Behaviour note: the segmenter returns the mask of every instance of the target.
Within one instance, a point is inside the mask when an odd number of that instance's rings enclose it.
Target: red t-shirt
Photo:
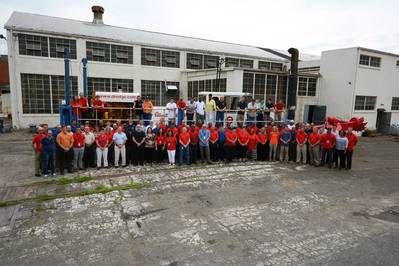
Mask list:
[[[323,134],[321,138],[322,146],[325,149],[329,149],[333,148],[333,147],[335,143],[336,137],[331,133],[325,133],[327,134]]]
[[[88,101],[86,97],[83,97],[79,99],[79,103],[81,107],[87,107],[88,105]],[[81,112],[86,112],[88,109],[89,108],[81,108]]]
[[[284,109],[285,105],[283,104],[285,103],[276,103],[275,105],[275,109],[279,111],[285,110]]]
[[[298,143],[301,144],[305,144],[307,140],[307,136],[308,137],[307,133],[302,131],[298,131],[296,134],[296,138]]]
[[[356,146],[358,140],[356,135],[352,133],[351,134],[347,134],[348,141],[348,145],[347,150],[352,151],[353,151],[355,146]]]
[[[106,133],[97,135],[96,140],[97,140],[100,147],[103,148],[107,147],[107,146],[109,142],[109,138]]]
[[[321,135],[317,133],[313,133],[313,132],[309,134],[309,143],[313,145],[319,141],[321,136],[319,136]]]
[[[179,100],[178,102],[177,100],[177,105],[178,109],[182,109],[186,107],[187,106],[185,102],[181,100]]]
[[[42,151],[42,147],[41,142],[46,136],[47,135],[42,133],[37,135],[32,139],[32,143],[35,147],[36,152],[40,152]]]
[[[199,129],[197,127],[193,130],[194,129],[190,129],[188,132],[190,136],[190,142],[193,144],[197,144],[199,139]]]
[[[219,133],[217,129],[213,130],[211,130],[210,133],[210,137],[209,139],[211,143],[215,143],[218,139],[219,137]]]
[[[108,133],[104,133],[107,135],[109,142],[109,143],[113,141],[113,136],[114,132],[112,129],[112,131]]]
[[[81,148],[84,147],[85,141],[85,134],[83,133],[74,133],[73,136],[74,141],[73,146],[73,147],[77,148]]]
[[[247,126],[246,131],[250,134],[251,129],[254,129],[254,133],[257,134],[258,132],[258,128],[257,127],[253,125],[253,126],[248,127]]]
[[[247,131],[245,130],[241,130],[237,131],[237,137],[240,142],[245,145],[247,144],[244,144],[248,141],[249,137],[249,135]]]
[[[178,133],[180,134],[181,133],[183,128],[185,127],[187,130],[188,132],[189,128],[187,125],[185,125],[182,124],[178,126]]]
[[[167,150],[176,150],[176,137],[172,136],[173,137],[166,137],[165,139],[167,147]]]
[[[184,145],[185,145],[189,144],[190,140],[190,134],[187,132],[181,132],[183,133],[179,134],[179,141]]]
[[[235,132],[231,129],[226,129],[226,138],[225,145],[227,146],[234,147],[236,144],[236,140],[237,136],[236,132]],[[234,142],[230,142],[233,140],[234,140]]]
[[[92,102],[92,106],[95,107],[99,107],[96,110],[99,112],[104,112],[104,109],[101,107],[104,107],[104,103],[100,100],[95,100]]]
[[[79,111],[79,115],[81,113],[81,109],[79,109],[80,105],[80,102],[78,101],[72,101],[71,105],[72,109],[73,116],[74,115],[76,116],[78,113]]]
[[[251,151],[253,150],[256,149],[258,140],[258,135],[255,134],[249,135],[248,150]]]
[[[165,144],[166,138],[166,137],[162,135],[158,135],[155,137],[155,141],[156,145],[161,146]]]
[[[167,124],[162,124],[164,123],[160,124],[160,128],[164,129],[163,130],[163,132],[167,132],[167,128],[168,129],[166,125]]]
[[[260,144],[266,144],[267,140],[267,134],[261,133],[259,133],[258,136],[258,140]]]
[[[178,128],[174,127],[172,129],[172,127],[167,130],[171,130],[173,134],[174,137],[175,135],[175,138],[178,134],[179,133]]]

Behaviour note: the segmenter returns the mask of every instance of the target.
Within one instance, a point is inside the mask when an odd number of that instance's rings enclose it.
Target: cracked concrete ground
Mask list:
[[[66,185],[66,189],[89,188],[98,185],[126,184],[132,181],[149,183],[149,187],[139,190],[114,191],[109,193],[67,198],[60,198],[42,203],[30,202],[8,207],[0,208],[0,265],[275,265],[396,265],[399,260],[399,215],[388,212],[399,208],[399,143],[390,137],[361,139],[354,158],[354,167],[351,171],[312,167],[294,164],[260,163],[197,166],[189,168],[172,168],[166,165],[142,168],[94,170],[80,174],[91,174],[95,179],[87,183]],[[30,168],[32,157],[23,132],[10,135],[0,135],[1,169],[0,173],[1,199],[20,194],[29,195],[34,190],[30,184],[37,181]],[[16,136],[20,139],[12,144],[8,141]],[[41,194],[47,187],[41,187]]]

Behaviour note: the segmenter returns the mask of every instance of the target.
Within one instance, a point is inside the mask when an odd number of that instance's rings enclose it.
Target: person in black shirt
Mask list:
[[[245,111],[247,107],[247,103],[245,102],[245,98],[243,95],[240,99],[238,103],[237,120],[237,125],[242,125],[244,123],[244,119]]]
[[[269,98],[266,103],[265,106],[266,108],[265,109],[266,111],[264,112],[265,118],[266,121],[270,121],[271,120],[270,115],[271,111],[275,110],[274,109],[274,105],[271,98]]]
[[[145,138],[145,134],[142,130],[142,126],[141,125],[137,125],[136,127],[136,131],[132,133],[132,149],[133,165],[144,165],[144,148]]]
[[[143,102],[140,96],[137,96],[137,98],[135,102],[134,103],[133,108],[135,112],[136,116],[136,119],[141,120],[143,120]]]
[[[216,117],[216,125],[219,126],[223,126],[224,124],[224,114],[226,110],[226,103],[224,99],[224,96],[221,96],[217,102],[216,104],[217,108]]]

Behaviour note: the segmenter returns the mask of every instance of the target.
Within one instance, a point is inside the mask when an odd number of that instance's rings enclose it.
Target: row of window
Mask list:
[[[65,48],[70,49],[70,58],[77,59],[76,40],[23,34],[18,34],[19,48],[19,53],[23,55],[38,56],[46,57],[63,58]],[[89,61],[106,62],[128,64],[133,64],[133,46],[128,46],[118,45],[86,41],[86,56]],[[176,51],[154,49],[148,48],[141,48],[141,64],[144,65],[165,67],[180,68],[180,52]],[[207,55],[191,53],[187,53],[186,67],[189,69],[201,69],[218,68],[219,56]],[[244,59],[229,57],[225,57],[225,67],[231,67],[254,68],[254,61],[249,59]],[[258,68],[264,70],[283,71],[283,63],[263,61],[259,61]]]
[[[243,77],[243,92],[249,93],[256,99],[265,101],[270,98],[273,101],[281,100],[286,101],[287,93],[287,88],[288,76],[281,76],[266,74],[244,72]]]
[[[188,99],[193,98],[197,98],[199,92],[207,91],[208,92],[226,92],[227,86],[227,80],[228,79],[224,78],[223,79],[219,79],[219,84],[216,79],[200,80],[192,81],[188,81]]]
[[[142,97],[149,97],[152,101],[152,103],[156,106],[164,106],[168,103],[169,99],[167,95],[167,86],[175,86],[179,89],[180,82],[167,81],[143,80],[141,80],[141,93]]]
[[[367,110],[375,110],[376,106],[377,97],[375,96],[356,96],[355,101],[355,105],[354,110],[360,110],[358,111]],[[392,111],[396,111],[399,110],[399,97],[392,97],[391,108]]]
[[[89,95],[91,95],[93,91],[110,92],[118,92],[133,93],[134,89],[133,87],[134,83],[133,79],[119,79],[101,78],[89,77],[88,80],[88,91]]]
[[[377,57],[370,56],[361,54],[359,60],[359,64],[362,65],[374,67],[380,67],[381,63],[381,58]]]
[[[23,109],[23,113],[48,114],[54,114],[59,113],[59,107],[62,101],[65,97],[64,77],[65,76],[32,74],[26,74],[22,73],[21,76],[22,103]],[[78,91],[77,76],[71,76],[71,87],[72,95],[77,95]]]

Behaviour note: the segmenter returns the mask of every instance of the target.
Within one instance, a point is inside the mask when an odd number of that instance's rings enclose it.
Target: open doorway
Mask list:
[[[382,108],[378,108],[377,111],[376,128],[378,133],[387,134],[391,133],[390,132],[391,120],[391,112],[386,112],[386,110]]]

